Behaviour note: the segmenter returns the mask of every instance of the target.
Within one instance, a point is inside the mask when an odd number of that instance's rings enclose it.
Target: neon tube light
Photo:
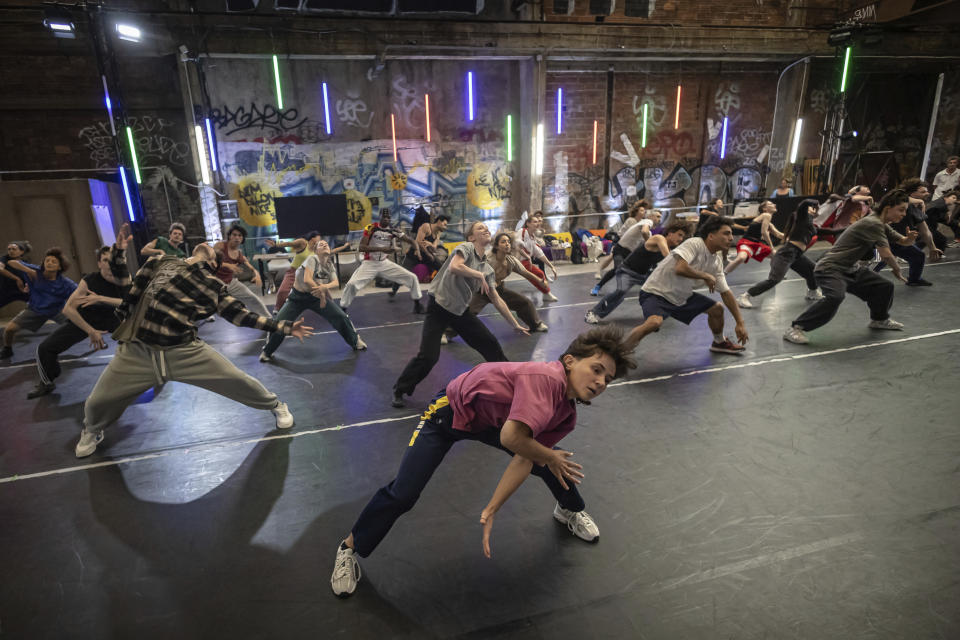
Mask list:
[[[116,133],[112,108],[112,102],[109,93],[106,77],[101,75],[104,93],[104,99],[109,118],[112,135],[115,137]]]
[[[846,92],[845,91],[850,59],[851,53],[851,47],[847,47],[845,51],[845,55],[840,91],[842,93]]]
[[[322,85],[326,131],[327,135],[332,135],[332,126],[330,118],[327,83],[323,81]]]
[[[129,145],[131,158],[132,160],[136,181],[139,185],[141,182],[141,177],[139,169],[139,165],[134,140],[133,133],[131,127],[127,126],[126,129],[127,137]]]
[[[135,222],[135,217],[128,183],[123,166],[118,167],[122,182],[126,202],[128,209],[128,217],[131,222]]]
[[[792,147],[790,157],[790,164],[795,163],[797,157],[803,121],[803,118],[798,118],[796,122]]]
[[[538,123],[536,131],[535,175],[542,175],[544,162],[544,123]]]
[[[676,107],[675,116],[675,129],[679,128],[680,109],[681,101],[681,92],[682,86],[678,84],[677,89]]]
[[[513,162],[512,137],[512,115],[508,113],[506,122],[507,128],[507,162]]]
[[[474,104],[473,81],[473,75],[471,70],[468,74],[468,117],[470,121],[474,121]]]
[[[196,140],[196,145],[201,171],[202,180],[204,184],[210,184],[211,181],[209,172],[204,144],[202,131],[199,125],[195,125],[194,129]]]
[[[430,115],[429,94],[425,94],[425,106],[426,128],[426,141],[429,142],[431,141],[431,132]]]
[[[592,164],[597,164],[597,143],[598,125],[598,121],[594,119],[593,126],[593,134],[592,157]]]
[[[647,132],[648,110],[649,103],[644,103],[643,108],[643,119],[642,134],[641,147],[645,149],[647,142]]]
[[[210,153],[210,163],[213,171],[217,171],[218,167],[217,156],[215,150],[215,140],[213,135],[212,126],[209,118],[205,118],[205,122]]]
[[[272,60],[273,58],[273,65],[275,80],[277,99],[278,103],[278,107],[281,111],[283,108],[283,103],[281,87],[279,68],[278,58],[276,54],[274,54]]]
[[[393,146],[393,153],[394,163],[398,162],[398,154],[396,138],[395,125],[395,116],[391,112],[391,126]]]
[[[563,92],[562,88],[558,88],[557,93],[557,134],[562,134],[562,124]]]
[[[723,159],[725,158],[725,153],[727,133],[728,123],[728,117],[724,117],[722,134],[721,149],[720,158]]]

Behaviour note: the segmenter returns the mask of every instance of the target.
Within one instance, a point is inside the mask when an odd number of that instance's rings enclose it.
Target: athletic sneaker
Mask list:
[[[873,329],[892,330],[903,330],[905,325],[897,321],[888,318],[884,320],[874,320],[869,323],[868,327]]]
[[[819,288],[807,290],[805,296],[805,300],[810,301],[817,301],[823,299],[824,297],[821,290]]]
[[[335,566],[331,578],[331,588],[336,597],[345,598],[353,594],[362,575],[354,550],[341,543],[338,549],[335,561]]]
[[[725,339],[721,342],[714,341],[711,345],[709,349],[711,352],[738,355],[742,354],[745,350],[744,346],[733,342],[727,338],[723,338]]]
[[[441,335],[441,345],[445,345],[448,344],[449,340],[446,334],[445,333]]]
[[[273,356],[267,354],[262,350],[259,355],[259,361],[262,363],[269,363],[274,361]]]
[[[77,458],[81,458],[89,456],[96,450],[97,446],[104,439],[104,433],[101,431],[95,434],[83,429],[81,432],[80,438],[75,448],[75,454]]]
[[[754,308],[754,305],[751,300],[751,296],[745,292],[735,299],[741,308]]]
[[[34,399],[51,393],[56,387],[54,383],[47,384],[42,382],[38,382],[32,391],[28,392],[27,399]]]
[[[805,333],[799,328],[795,326],[791,326],[783,335],[783,339],[795,344],[808,344],[809,340]]]
[[[405,408],[406,404],[403,397],[403,393],[398,391],[394,391],[391,403],[391,406],[395,408]]]
[[[355,351],[365,351],[368,347],[366,343],[358,336],[356,346],[353,347]]]
[[[559,522],[566,524],[570,532],[582,539],[589,542],[594,542],[598,540],[599,536],[599,531],[597,526],[589,514],[584,511],[575,512],[564,509],[557,503],[552,516]]]
[[[933,283],[921,278],[915,281],[909,281],[905,283],[908,286],[913,286],[926,287],[933,286]]]
[[[554,302],[558,301],[558,298],[551,293],[544,293],[543,296],[543,300],[546,302]]]
[[[587,311],[584,317],[584,321],[589,324],[599,324],[600,319],[593,310]]]
[[[547,332],[548,330],[548,325],[545,323],[541,321],[537,326],[533,328],[534,333],[535,332]]]
[[[599,296],[600,294],[600,285],[598,284],[591,289],[590,294],[592,296]]]
[[[7,359],[12,358],[13,354],[12,348],[8,346],[3,346],[0,350],[0,359]]]
[[[279,429],[286,429],[291,428],[294,424],[294,419],[286,404],[278,401],[278,405],[271,410],[276,419],[276,427]]]

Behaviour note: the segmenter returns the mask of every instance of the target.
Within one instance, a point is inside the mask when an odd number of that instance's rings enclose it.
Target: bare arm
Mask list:
[[[107,345],[104,341],[102,336],[105,332],[94,328],[82,318],[78,310],[82,303],[90,298],[91,295],[96,295],[89,291],[86,281],[81,280],[77,287],[66,302],[62,311],[65,316],[75,325],[86,333],[90,341],[90,345],[96,349],[105,349]],[[116,301],[114,306],[119,305],[121,301],[117,299],[112,299],[104,298],[104,300]]]
[[[645,244],[645,248],[651,251],[655,250],[659,250],[661,254],[665,257],[669,255],[670,249],[665,237],[661,235],[654,235]],[[654,246],[648,246],[652,244]]]
[[[480,521],[483,526],[483,533],[482,542],[484,554],[487,558],[491,557],[490,537],[494,515],[525,480],[529,476],[533,466],[531,461],[519,455],[514,455],[498,483],[493,495],[487,505],[482,511]]]
[[[477,279],[485,282],[484,276],[481,272],[466,266],[464,257],[461,253],[455,252],[452,257],[449,269],[451,272],[462,277]]]
[[[513,263],[514,271],[532,283],[537,284],[546,285],[546,279],[541,279],[527,269],[518,261]]]
[[[933,262],[939,261],[943,254],[936,246],[929,228],[929,227],[925,221],[918,224],[917,229],[919,233],[919,236],[925,244],[928,252],[929,260]]]
[[[499,295],[494,287],[489,287],[489,292],[487,295],[494,306],[503,317],[514,329],[523,333],[529,335],[528,331],[521,326],[514,317],[507,305]]]
[[[895,277],[902,282],[906,282],[906,278],[903,277],[899,264],[896,259],[888,247],[878,247],[878,253],[880,257],[891,269]]]
[[[143,256],[148,257],[156,255],[162,255],[164,254],[163,250],[156,248],[158,238],[155,238],[152,240],[141,249],[140,254]]]

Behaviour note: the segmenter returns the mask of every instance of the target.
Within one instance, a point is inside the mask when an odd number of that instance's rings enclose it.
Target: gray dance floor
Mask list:
[[[421,410],[436,390],[479,360],[459,339],[448,347],[405,411],[389,407],[391,385],[418,343],[421,324],[403,293],[391,304],[384,292],[359,298],[350,311],[370,350],[356,355],[316,316],[319,334],[303,345],[287,340],[273,365],[256,361],[263,337],[220,320],[202,327],[201,336],[287,401],[297,423],[289,434],[274,431],[272,416],[175,382],[128,409],[93,456],[78,461],[73,454],[83,402],[112,354],[73,348],[56,392],[36,401],[24,399],[36,379],[30,358],[42,334],[18,338],[14,360],[0,363],[0,638],[684,638],[960,638],[960,401],[960,250],[950,250],[944,263],[927,267],[933,289],[897,287],[892,316],[906,324],[905,332],[872,332],[865,303],[849,297],[836,318],[801,347],[781,341],[782,331],[803,307],[803,284],[794,274],[745,316],[752,340],[744,357],[709,354],[705,317],[688,327],[671,320],[638,347],[640,366],[580,413],[577,429],[562,443],[586,469],[581,491],[602,533],[597,545],[580,542],[550,516],[555,503],[540,481],[532,477],[496,516],[492,560],[482,557],[479,516],[508,460],[504,454],[474,442],[455,446],[413,510],[401,519],[374,555],[362,562],[364,576],[354,597],[341,601],[330,594],[329,581],[335,549],[374,490],[391,480]],[[560,277],[557,302],[543,312],[551,331],[527,337],[516,335],[496,316],[485,317],[511,359],[554,359],[581,330],[594,276],[584,273]],[[729,277],[736,294],[766,275],[767,265],[749,264]],[[641,319],[634,294],[608,320],[627,327]]]

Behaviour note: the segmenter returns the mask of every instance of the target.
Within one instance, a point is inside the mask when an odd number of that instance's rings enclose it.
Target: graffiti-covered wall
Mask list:
[[[283,108],[276,96],[272,60],[262,59],[210,59],[205,69],[220,166],[228,197],[237,199],[240,218],[260,236],[275,234],[275,199],[279,197],[346,193],[351,230],[361,230],[385,206],[409,219],[417,205],[452,216],[454,235],[460,230],[458,223],[481,219],[498,222],[510,214],[511,186],[516,162],[508,161],[506,118],[511,113],[519,129],[519,69],[515,62],[392,61],[379,65],[372,61],[279,60]],[[426,120],[429,101],[429,140]],[[324,103],[323,82],[327,87],[327,99]],[[393,131],[396,137],[396,160],[394,154]],[[472,72],[472,89],[467,74]]]

